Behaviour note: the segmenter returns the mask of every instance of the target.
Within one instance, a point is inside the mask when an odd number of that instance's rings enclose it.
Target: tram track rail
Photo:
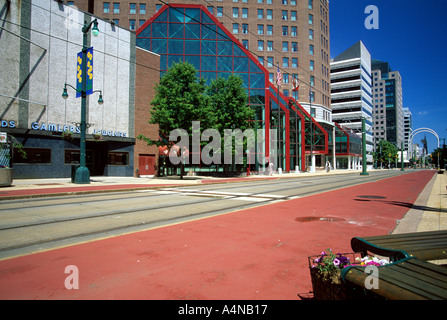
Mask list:
[[[70,233],[65,233],[52,237],[44,237],[2,246],[0,245],[0,259],[9,256],[15,252],[30,251],[39,247],[56,247],[62,243],[77,243],[103,237],[159,227],[241,210],[286,200],[308,196],[319,193],[382,179],[391,176],[387,174],[368,178],[348,176],[349,177],[320,181],[316,179],[312,181],[295,179],[291,180],[273,180],[277,183],[254,181],[249,185],[245,183],[217,185],[199,185],[170,188],[164,188],[157,190],[138,191],[138,195],[129,196],[130,192],[123,192],[119,194],[101,194],[94,197],[87,197],[88,201],[85,201],[85,196],[72,196],[68,198],[46,199],[49,204],[40,204],[21,207],[21,211],[45,207],[66,206],[71,204],[63,203],[54,203],[54,201],[79,200],[71,205],[81,205],[87,203],[94,203],[111,201],[111,199],[96,200],[100,197],[115,197],[114,201],[121,201],[134,199],[151,201],[157,198],[170,196],[169,194],[189,197],[176,202],[129,208],[103,211],[94,213],[80,213],[74,216],[46,218],[30,222],[6,224],[1,221],[2,213],[15,208],[3,208],[4,203],[0,203],[0,244],[2,238],[7,236],[8,232],[19,232],[27,235],[36,229],[50,226],[56,229],[62,225],[66,228],[73,224],[93,224],[102,219],[120,218],[124,217],[129,218],[130,222],[116,225],[112,224],[96,228],[84,229],[74,234]],[[258,187],[270,187],[269,194],[277,194],[269,198],[264,191],[244,193],[240,194],[222,191],[248,188],[252,189]],[[155,212],[177,210],[179,214],[159,217],[152,216]],[[244,197],[258,197],[257,201],[250,201],[246,203],[236,202],[225,200],[239,200]],[[302,191],[284,195],[277,195],[278,192],[290,191],[294,185]],[[187,212],[186,207],[193,208],[200,205],[205,205],[205,210]],[[144,214],[147,219],[139,218],[132,221],[130,216]],[[222,201],[226,201],[224,205],[213,207],[212,205]],[[208,190],[214,191],[205,195]],[[200,190],[190,190],[199,187]],[[191,199],[200,196],[198,200]]]

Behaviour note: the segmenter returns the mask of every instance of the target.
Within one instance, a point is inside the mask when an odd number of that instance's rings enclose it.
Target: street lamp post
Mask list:
[[[312,105],[312,84],[310,85],[309,94],[309,103],[310,107],[309,111],[310,117],[310,133],[311,137],[310,146],[310,158],[311,164],[309,172],[312,173],[316,172],[315,171],[315,161],[313,153],[314,134],[313,130]]]
[[[86,107],[87,85],[87,61],[86,57],[88,48],[87,46],[88,42],[88,33],[91,28],[93,36],[98,36],[99,32],[97,19],[95,19],[88,24],[86,20],[82,29],[83,35],[83,45],[82,52],[83,56],[81,68],[82,84],[80,92],[81,94],[81,112],[80,135],[80,166],[76,170],[74,183],[79,184],[90,184],[90,175],[89,170],[86,166]],[[66,83],[65,84],[62,96],[64,99],[68,99],[67,85],[78,92],[80,91]],[[98,103],[100,106],[103,102],[102,97],[102,92],[99,90],[94,92],[100,92]]]
[[[400,171],[405,171],[404,168],[404,159],[403,155],[404,147],[403,140],[401,143],[401,167]]]

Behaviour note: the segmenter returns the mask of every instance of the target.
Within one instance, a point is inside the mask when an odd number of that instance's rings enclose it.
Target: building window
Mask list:
[[[283,63],[283,67],[289,67],[289,59],[287,57],[283,57],[282,59]]]
[[[311,14],[310,13],[308,17],[309,21],[309,24],[312,25],[313,25],[313,15]]]
[[[273,20],[273,13],[272,9],[267,9],[267,19],[269,20]]]
[[[103,13],[109,13],[110,7],[110,3],[108,2],[104,2],[103,5]]]
[[[156,8],[155,12],[157,12],[162,8],[162,4],[156,4]]]
[[[248,18],[248,8],[242,8],[242,18]]]
[[[142,3],[140,3],[139,6],[139,13],[142,14],[146,14],[146,4]]]
[[[34,164],[51,164],[51,149],[49,148],[23,148],[23,151],[26,153],[26,157],[22,157],[22,154],[18,152],[14,152],[13,155],[13,163]]]
[[[116,25],[118,26],[119,24],[119,19],[112,19],[112,22]]]
[[[223,7],[217,7],[217,17],[222,17],[223,15]]]
[[[248,24],[242,24],[242,33],[244,34],[248,34],[248,28],[249,28]]]
[[[267,35],[273,35],[273,25],[267,25]]]
[[[267,51],[273,51],[273,41],[267,41]]]
[[[207,8],[209,12],[213,15],[214,15],[213,11],[214,7],[212,6],[208,6]]]
[[[233,34],[238,34],[239,32],[239,24],[235,23],[233,23]]]
[[[293,68],[297,68],[298,66],[298,58],[292,58],[292,66]]]
[[[144,24],[146,20],[144,19],[140,19],[139,22],[139,27],[140,27]]]
[[[297,36],[297,26],[291,26],[291,36]]]
[[[130,9],[129,13],[132,14],[136,14],[136,3],[130,3]]]
[[[309,45],[309,53],[310,55],[314,55],[314,45]]]
[[[258,51],[263,51],[264,49],[264,41],[260,40],[258,40]]]
[[[309,9],[313,9],[313,0],[308,0],[308,7]]]
[[[264,25],[258,25],[257,28],[257,34],[259,35],[263,35],[264,33]]]
[[[262,19],[264,18],[264,14],[263,9],[257,9],[257,17],[258,19]]]
[[[239,16],[239,8],[237,8],[233,7],[232,10],[233,18],[238,18]]]
[[[128,165],[129,163],[129,153],[127,152],[108,152],[107,157],[107,164],[110,165]]]
[[[288,34],[288,26],[282,26],[282,34],[283,36],[287,36]]]
[[[309,29],[309,39],[312,40],[314,39],[314,31],[311,29]]]
[[[120,3],[114,3],[113,6],[113,13],[118,14],[116,13],[120,13]]]
[[[315,77],[314,76],[310,76],[310,85],[313,86],[315,85]]]
[[[292,42],[291,45],[291,51],[294,52],[298,52],[298,46],[297,42]]]
[[[283,41],[282,44],[282,51],[284,52],[288,52],[288,43],[287,41]]]
[[[262,65],[264,65],[264,57],[260,56],[258,56],[258,62]]]
[[[286,10],[282,10],[282,14],[281,17],[282,15],[282,20],[286,21],[287,19],[288,21],[288,11]]]
[[[283,76],[283,82],[284,84],[288,84],[289,82],[289,75],[288,73],[284,73]]]
[[[297,11],[291,11],[291,21],[296,21],[297,19]]]
[[[310,70],[315,70],[314,63],[314,61],[312,60],[310,60]]]
[[[129,29],[131,30],[135,30],[136,28],[136,20],[134,19],[130,19],[129,22]]]
[[[267,67],[273,67],[273,57],[267,57]]]

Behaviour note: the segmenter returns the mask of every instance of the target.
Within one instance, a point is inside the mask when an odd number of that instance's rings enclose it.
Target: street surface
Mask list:
[[[4,256],[12,253],[11,247],[38,248],[37,241],[53,246],[59,244],[59,248],[0,260],[0,299],[141,299],[164,300],[299,300],[299,294],[305,294],[312,290],[308,262],[308,257],[330,248],[337,252],[350,252],[350,240],[355,236],[383,235],[391,233],[436,173],[432,170],[410,171],[384,170],[365,176],[354,174],[297,179],[287,179],[197,186],[155,191],[34,199],[30,201],[0,201],[2,229],[0,235]],[[78,281],[78,288],[69,287],[72,274]],[[144,230],[136,232],[126,226],[132,224]],[[78,242],[84,243],[62,245],[63,241]],[[88,241],[82,234],[89,234],[93,239]],[[113,229],[118,235],[103,230]]]
[[[129,192],[94,194],[4,201],[0,201],[0,259],[8,257],[104,237],[136,231],[234,211],[272,203],[294,199],[314,194],[402,174],[399,170],[373,172],[368,176],[353,174],[321,176],[317,179],[312,177],[257,181],[246,181],[238,183],[195,185],[191,187],[165,188],[158,190],[145,190]]]

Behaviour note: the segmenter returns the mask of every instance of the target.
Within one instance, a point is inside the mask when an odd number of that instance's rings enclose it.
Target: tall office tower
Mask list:
[[[402,80],[399,72],[391,70],[389,63],[373,59],[371,65],[373,77],[373,86],[374,124],[373,128],[375,145],[377,145],[381,139],[386,140],[394,144],[399,147],[404,138],[403,110],[402,87]]]
[[[372,99],[371,60],[371,56],[367,49],[361,41],[359,41],[333,59],[330,64],[331,72],[331,92],[332,120],[347,128],[351,129],[362,138],[362,118],[365,118],[366,129],[367,155],[367,160],[370,164],[373,160],[371,154],[373,150],[373,138],[371,130],[372,124]]]
[[[168,3],[199,4],[205,7],[253,54],[258,57],[258,61],[268,69],[270,82],[276,84],[276,77],[278,65],[282,75],[282,84],[280,90],[286,97],[295,97],[303,106],[307,110],[318,119],[329,121],[331,116],[330,102],[330,41],[329,18],[329,0],[175,0]],[[136,30],[168,1],[148,0],[99,0],[74,0],[69,2],[84,10],[93,9],[91,13],[125,28]],[[299,89],[294,91],[294,78],[298,79]],[[312,110],[309,105],[310,98]]]
[[[409,143],[409,139],[411,134],[413,130],[412,123],[412,114],[409,108],[403,108],[404,126],[404,149],[407,150],[408,150]]]

